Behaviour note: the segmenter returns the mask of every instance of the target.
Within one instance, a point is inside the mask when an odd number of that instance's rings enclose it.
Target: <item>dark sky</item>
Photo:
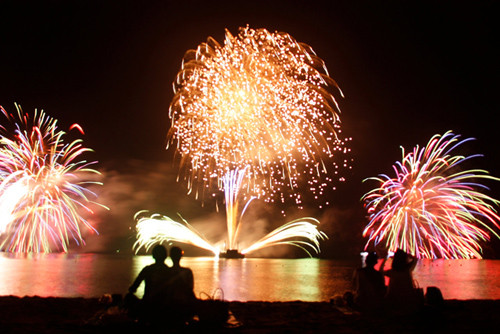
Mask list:
[[[326,252],[338,253],[343,240],[351,241],[345,234],[359,238],[364,221],[359,198],[369,189],[360,180],[381,173],[390,173],[392,164],[401,157],[400,144],[409,150],[416,144],[425,145],[432,135],[450,130],[478,140],[466,146],[464,153],[483,153],[485,158],[476,159],[477,167],[486,169],[500,177],[498,126],[498,17],[498,9],[494,1],[457,1],[408,3],[400,1],[215,1],[177,1],[0,1],[0,106],[13,111],[15,101],[28,113],[39,107],[58,120],[62,129],[78,122],[85,130],[85,145],[96,150],[92,158],[117,179],[114,169],[147,164],[150,168],[144,175],[159,174],[153,164],[170,162],[171,156],[164,148],[168,123],[168,107],[172,98],[172,84],[186,50],[194,48],[210,35],[222,43],[225,27],[236,35],[238,27],[249,24],[251,28],[285,31],[299,41],[309,44],[325,62],[330,73],[343,90],[345,98],[339,100],[343,132],[353,138],[353,172],[334,195],[332,212],[344,211],[344,226],[327,228],[336,239],[325,245]],[[175,210],[172,197],[180,196],[154,183],[157,192],[149,191],[144,197],[154,197],[160,207]],[[500,198],[500,186],[491,183],[493,197]],[[128,192],[142,192],[141,186],[154,186],[142,184],[129,187]],[[117,229],[109,223],[102,234]],[[147,206],[134,199],[138,209]],[[186,191],[182,184],[174,191]],[[188,205],[190,210],[199,203]],[[132,171],[126,177],[133,179]]]

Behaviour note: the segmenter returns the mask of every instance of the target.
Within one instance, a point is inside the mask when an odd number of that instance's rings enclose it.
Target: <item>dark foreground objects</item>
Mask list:
[[[156,245],[152,253],[155,263],[144,267],[130,288],[129,293],[125,296],[122,309],[128,318],[135,320],[142,325],[153,326],[155,330],[162,329],[176,330],[194,326],[213,327],[221,326],[227,321],[229,314],[226,301],[214,299],[200,300],[194,295],[194,278],[191,269],[179,265],[184,251],[180,248],[175,246],[170,249],[170,257],[173,264],[170,268],[164,262],[167,256],[167,250],[161,245]],[[143,298],[139,299],[134,293],[143,281],[145,282],[145,290]]]
[[[374,252],[369,252],[365,260],[365,265],[354,272],[353,282],[354,290],[354,306],[361,311],[374,311],[381,308],[383,306],[386,289],[384,277],[381,271],[374,269],[378,261],[378,255]]]
[[[406,252],[401,249],[397,249],[394,255],[391,268],[388,270],[384,270],[385,260],[388,258],[385,258],[380,268],[384,275],[389,277],[389,283],[387,288],[387,292],[385,296],[385,305],[391,313],[408,314],[412,314],[417,311],[423,306],[424,302],[423,290],[415,286],[415,281],[413,278],[413,272],[418,261],[417,258]]]
[[[160,323],[168,314],[164,311],[170,308],[170,300],[169,296],[170,292],[170,288],[168,284],[172,277],[173,273],[171,269],[165,263],[167,256],[167,251],[165,247],[161,245],[156,245],[152,251],[152,256],[155,262],[143,268],[129,289],[129,293],[125,298],[125,305],[129,313],[129,316],[137,318],[141,321],[148,323]],[[134,294],[143,281],[145,282],[144,295],[142,299],[138,299]]]
[[[173,265],[171,268],[171,276],[168,283],[169,289],[168,303],[169,308],[168,311],[171,322],[176,322],[175,326],[181,326],[184,324],[189,323],[198,312],[199,302],[194,293],[194,279],[193,274],[190,268],[183,267],[179,264],[183,254],[182,248],[177,247],[172,247],[170,250],[170,255]]]
[[[269,333],[434,333],[496,333],[500,325],[500,300],[444,300],[440,312],[432,311],[427,317],[423,314],[406,322],[399,322],[390,317],[370,318],[357,313],[344,313],[332,304],[327,302],[229,302],[229,308],[239,322],[239,326],[229,325],[208,331],[204,328],[189,328],[183,331],[159,330],[155,333]],[[118,309],[111,302],[101,301],[97,298],[86,299],[80,298],[53,298],[23,297],[0,297],[0,330],[1,334],[20,333],[71,333],[75,334],[92,333],[149,333],[148,329],[116,313]],[[431,316],[438,313],[438,317]]]
[[[221,252],[219,255],[220,258],[236,259],[243,258],[246,256],[235,249],[227,249],[226,252]]]

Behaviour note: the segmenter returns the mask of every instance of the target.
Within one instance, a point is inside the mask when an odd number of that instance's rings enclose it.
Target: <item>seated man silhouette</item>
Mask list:
[[[197,302],[193,289],[194,289],[194,280],[192,271],[188,268],[180,266],[180,261],[184,251],[178,247],[172,247],[170,250],[170,255],[173,265],[171,268],[171,276],[168,284],[170,293],[169,298],[169,303],[171,306],[171,313],[176,315],[177,320],[182,321],[189,321],[196,312]]]
[[[129,302],[133,295],[142,282],[145,282],[144,294],[141,302],[130,302],[130,304],[135,304],[135,306],[131,306],[131,313],[138,316],[142,320],[149,322],[161,319],[161,315],[168,307],[169,283],[173,273],[171,269],[165,263],[167,256],[167,251],[163,245],[158,245],[153,248],[152,253],[155,263],[147,266],[143,268],[129,289],[130,294],[128,296]]]
[[[355,296],[354,303],[359,310],[369,312],[378,310],[382,306],[386,289],[383,273],[374,268],[378,261],[378,255],[374,252],[370,252],[365,259],[365,266],[356,270],[354,277]]]

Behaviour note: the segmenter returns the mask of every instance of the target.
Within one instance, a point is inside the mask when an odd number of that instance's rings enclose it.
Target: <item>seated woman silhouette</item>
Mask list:
[[[171,276],[169,280],[169,288],[171,292],[169,298],[169,302],[172,307],[171,312],[177,314],[179,320],[183,320],[186,321],[196,313],[197,301],[193,290],[194,288],[194,280],[192,271],[188,268],[180,266],[180,261],[184,251],[178,247],[172,247],[170,250],[170,255],[173,265],[171,269]]]
[[[144,280],[145,283],[144,294],[141,302],[136,304],[132,313],[137,313],[138,317],[147,320],[152,320],[162,312],[162,310],[168,307],[168,299],[169,289],[168,284],[173,274],[172,269],[165,264],[165,260],[167,257],[167,251],[164,246],[158,245],[153,248],[152,253],[155,263],[147,266],[143,268],[129,289],[129,300],[131,299],[130,294],[135,293],[137,289]]]
[[[379,310],[383,303],[384,297],[386,292],[386,288],[383,274],[374,268],[378,261],[378,255],[374,252],[370,252],[366,257],[364,267],[360,268],[355,271],[354,280],[355,295],[354,302],[356,307],[363,311],[374,311]]]
[[[419,297],[415,288],[412,273],[417,263],[417,259],[409,254],[398,248],[394,255],[391,269],[384,271],[384,275],[389,276],[389,282],[386,297],[387,306],[394,310],[399,312],[412,311],[416,310],[419,305]]]

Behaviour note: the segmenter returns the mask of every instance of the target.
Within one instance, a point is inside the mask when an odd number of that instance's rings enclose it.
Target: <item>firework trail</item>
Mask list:
[[[92,214],[90,204],[98,204],[89,200],[89,196],[96,196],[86,187],[92,184],[101,184],[91,180],[90,175],[98,172],[90,168],[91,163],[79,159],[81,155],[92,150],[82,147],[81,139],[66,144],[63,140],[65,133],[57,129],[57,121],[44,113],[36,110],[32,119],[16,105],[17,115],[10,114],[0,107],[3,114],[14,127],[12,133],[2,126],[0,136],[0,250],[15,252],[50,252],[56,250],[67,251],[71,239],[79,245],[84,243],[81,232],[82,227],[96,233],[95,229],[81,214],[82,210]]]
[[[236,249],[237,241],[241,219],[246,209],[254,198],[252,196],[246,203],[240,214],[240,208],[243,206],[240,204],[239,197],[240,189],[242,184],[246,169],[242,170],[238,170],[231,171],[226,174],[223,179],[227,220],[228,238],[228,242],[227,247],[230,249]]]
[[[196,229],[181,218],[182,223],[175,221],[169,217],[157,214],[154,214],[150,216],[140,216],[145,214],[147,211],[140,211],[134,216],[137,221],[137,240],[134,245],[137,253],[142,248],[148,249],[155,244],[166,242],[177,242],[189,244],[208,250],[214,253],[214,255],[218,256],[219,250],[211,245]]]
[[[319,221],[310,217],[306,217],[304,218],[296,219],[276,229],[249,247],[241,251],[242,254],[247,254],[259,249],[271,246],[282,244],[297,246],[305,251],[310,257],[311,255],[307,248],[312,248],[316,253],[320,253],[320,248],[319,241],[327,238],[326,234],[318,230]]]
[[[189,244],[212,252],[217,258],[221,250],[214,246],[207,240],[191,225],[180,216],[181,222],[178,222],[169,217],[158,214],[154,214],[150,216],[145,215],[146,211],[139,211],[135,217],[137,223],[136,227],[137,231],[137,240],[134,245],[134,249],[138,252],[143,248],[147,250],[156,244],[175,242]],[[326,234],[318,230],[319,221],[313,218],[307,217],[292,221],[276,229],[249,247],[242,250],[241,254],[248,254],[257,250],[264,248],[283,244],[296,246],[302,249],[310,256],[309,248],[319,254],[320,248],[319,241],[327,238]]]
[[[480,192],[487,187],[480,183],[480,179],[500,180],[479,169],[461,170],[462,164],[477,155],[467,156],[455,155],[454,149],[473,138],[459,140],[460,136],[449,131],[443,135],[434,135],[423,150],[417,146],[408,154],[402,149],[403,157],[402,161],[393,166],[395,178],[384,175],[370,178],[380,185],[363,196],[370,221],[364,231],[364,235],[369,237],[366,245],[382,243],[391,250],[400,248],[421,258],[481,258],[480,242],[489,240],[491,234],[500,237],[494,230],[499,228],[499,217],[494,208],[500,202]]]
[[[289,197],[298,205],[303,204],[298,189],[309,191],[317,197],[322,195],[325,189],[333,183],[332,174],[338,176],[339,166],[332,162],[336,153],[349,151],[345,143],[350,139],[340,139],[339,107],[330,90],[339,86],[329,76],[324,63],[308,45],[298,42],[286,33],[271,33],[264,29],[240,28],[239,35],[233,36],[227,29],[223,46],[210,37],[195,50],[189,50],[184,56],[181,69],[174,84],[174,97],[170,106],[169,116],[172,122],[168,135],[168,146],[173,145],[180,158],[180,178],[187,181],[189,193],[195,192],[197,198],[212,195],[230,185],[237,185],[238,193],[231,193],[231,204],[226,202],[229,247],[234,247],[238,228],[238,208],[230,208],[232,202],[242,206],[254,197],[271,202],[282,201]],[[290,196],[284,196],[284,192],[290,192]]]

